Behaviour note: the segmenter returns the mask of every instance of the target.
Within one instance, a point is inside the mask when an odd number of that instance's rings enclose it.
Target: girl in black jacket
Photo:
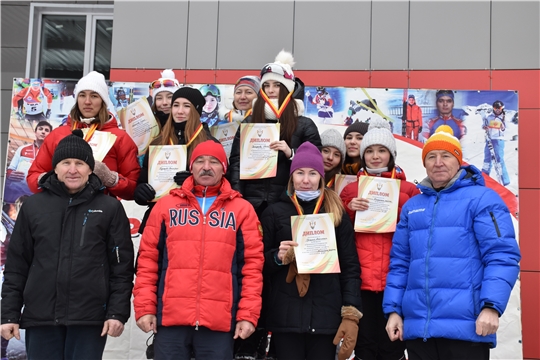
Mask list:
[[[200,116],[205,100],[199,90],[189,87],[182,87],[173,94],[171,101],[171,111],[167,121],[163,127],[160,134],[150,145],[187,145],[187,159],[189,160],[192,150],[200,143],[210,139],[218,142],[211,134],[206,124],[200,122]],[[155,190],[148,182],[148,150],[144,157],[142,166],[134,196],[136,203],[143,206],[150,206],[145,213],[138,232],[142,234],[149,215],[152,208],[155,203],[151,202],[154,198],[156,194]],[[171,181],[175,181],[179,186],[191,174],[186,167],[185,171],[179,171]]]
[[[343,344],[339,353],[339,359],[345,359],[350,356],[356,343],[358,321],[362,317],[360,291],[361,280],[359,263],[355,248],[354,231],[340,200],[335,192],[325,187],[322,155],[316,147],[307,141],[299,147],[291,166],[287,190],[278,202],[268,207],[261,216],[265,257],[264,273],[265,301],[267,306],[266,327],[271,332],[278,359],[334,359],[337,344],[343,338]],[[310,274],[298,274],[293,248],[299,244],[292,240],[291,216],[332,212],[335,231],[340,273]]]
[[[240,180],[240,127],[237,132],[231,149],[230,164],[228,177],[233,188],[241,192],[245,199],[251,203],[259,216],[268,205],[277,202],[281,194],[285,189],[289,176],[290,163],[295,156],[295,150],[304,142],[308,141],[317,146],[321,146],[321,141],[317,126],[312,120],[302,115],[304,107],[302,101],[293,98],[295,79],[292,69],[295,61],[289,52],[281,51],[277,56],[274,63],[265,64],[261,72],[261,88],[259,96],[254,102],[253,115],[245,119],[243,123],[280,123],[280,140],[270,144],[270,148],[279,151],[276,177],[253,180]]]

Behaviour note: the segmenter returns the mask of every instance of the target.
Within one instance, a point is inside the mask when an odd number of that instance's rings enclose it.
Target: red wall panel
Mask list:
[[[540,109],[522,109],[520,106],[519,115],[518,137],[519,165],[519,188],[540,188]],[[507,147],[516,143],[513,142],[507,142]],[[521,104],[521,92],[518,97]]]
[[[452,90],[491,90],[490,77],[490,70],[438,70],[430,71],[416,70],[418,71],[411,70],[409,73],[409,88],[451,89]]]
[[[521,285],[522,320],[523,355],[524,359],[540,359],[540,343],[539,339],[540,329],[540,272],[524,272],[521,273]]]
[[[409,88],[409,76],[408,71],[371,71],[370,88]]]
[[[540,207],[540,189],[520,189],[519,206],[519,220],[520,247],[522,255],[521,266],[521,270],[532,271],[540,271],[540,225],[539,221]]]

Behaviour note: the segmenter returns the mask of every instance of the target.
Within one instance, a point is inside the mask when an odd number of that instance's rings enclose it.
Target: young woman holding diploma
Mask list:
[[[253,205],[258,215],[270,204],[276,202],[286,186],[291,162],[295,155],[295,151],[303,142],[308,141],[317,146],[321,145],[320,136],[316,125],[311,119],[302,116],[304,108],[302,101],[293,98],[295,87],[295,78],[292,69],[294,62],[293,55],[282,50],[277,56],[274,63],[266,64],[261,71],[261,88],[259,96],[254,102],[252,115],[245,119],[242,123],[257,123],[280,124],[280,140],[270,143],[270,148],[278,151],[277,170],[276,176],[272,178],[249,180],[240,180],[240,158],[241,144],[239,127],[232,145],[228,177],[233,188],[241,192],[245,199]]]
[[[209,139],[217,141],[212,137],[206,123],[201,123],[200,118],[205,101],[199,90],[189,87],[182,87],[173,94],[171,101],[171,110],[167,121],[162,128],[160,135],[152,141],[151,145],[187,145],[187,159],[189,159],[194,148],[200,143]],[[148,183],[149,155],[148,150],[144,157],[142,167],[135,192],[135,200],[137,204],[144,206],[148,205],[149,207],[145,213],[138,232],[142,234],[147,220],[154,203],[152,201],[156,194],[156,190]],[[185,179],[191,175],[186,164],[186,170],[177,172],[175,176],[171,181],[175,181],[178,185],[182,185]]]
[[[65,137],[69,135],[76,129],[87,129],[84,138],[88,143],[95,131],[109,132],[116,136],[115,142],[102,161],[96,161],[94,172],[100,179],[109,195],[132,201],[140,170],[140,166],[137,159],[138,151],[136,144],[126,132],[118,127],[117,119],[108,111],[107,106],[109,99],[108,87],[102,74],[95,71],[92,71],[77,82],[74,92],[76,102],[69,115],[66,125],[55,128],[46,138],[28,172],[27,181],[30,190],[34,192],[41,191],[41,183],[39,182],[45,173],[52,170],[52,158],[57,145]]]
[[[400,360],[404,355],[405,343],[400,341],[391,342],[385,330],[387,321],[382,310],[382,303],[387,274],[388,275],[393,233],[364,233],[356,232],[356,246],[361,267],[362,286],[361,291],[365,315],[360,324],[355,356],[361,359],[377,359]],[[394,163],[397,156],[395,139],[390,130],[389,124],[384,119],[374,119],[363,139],[360,146],[360,170],[357,177],[368,176],[375,176],[400,180],[400,190],[398,208],[398,222],[401,209],[407,200],[420,192],[415,185],[407,181],[403,170]],[[369,201],[358,196],[358,180],[346,186],[340,195],[347,212],[354,224],[356,211],[364,211],[369,209]]]
[[[277,356],[279,360],[324,359],[335,359],[336,346],[342,338],[343,344],[340,350],[339,359],[345,359],[350,356],[355,345],[359,320],[362,316],[362,307],[360,295],[360,267],[354,243],[354,231],[338,195],[332,190],[325,187],[323,159],[319,149],[308,141],[299,147],[291,165],[287,189],[282,194],[279,201],[267,208],[260,218],[263,231],[265,262],[263,273],[265,278],[266,298],[262,300],[267,302],[266,327],[271,332]],[[310,274],[298,274],[293,248],[299,244],[292,240],[291,216],[314,214],[332,213],[340,269],[340,273]]]

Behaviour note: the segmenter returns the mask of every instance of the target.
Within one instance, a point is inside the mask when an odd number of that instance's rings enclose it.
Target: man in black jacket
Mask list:
[[[22,206],[15,225],[6,261],[2,291],[1,336],[8,340],[13,337],[20,339],[19,327],[26,329],[25,341],[28,359],[44,358],[59,359],[101,359],[106,341],[106,334],[115,337],[120,336],[130,315],[130,301],[134,273],[133,264],[134,256],[128,219],[121,202],[101,192],[103,185],[97,176],[92,173],[95,164],[91,149],[79,130],[78,135],[70,135],[59,142],[53,157],[53,170],[45,175],[39,182],[44,191],[28,198]]]

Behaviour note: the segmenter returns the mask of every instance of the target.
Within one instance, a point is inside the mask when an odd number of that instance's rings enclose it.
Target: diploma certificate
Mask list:
[[[337,194],[340,195],[340,194],[347,185],[357,180],[357,176],[355,175],[336,174],[335,177],[334,188]]]
[[[270,143],[279,140],[280,130],[280,124],[252,123],[240,125],[240,148],[240,179],[246,180],[268,178],[276,176],[278,151],[270,149]]]
[[[145,96],[130,104],[125,108],[118,110],[118,114],[122,126],[136,144],[138,149],[138,156],[141,156],[145,154],[151,141],[155,139],[159,134],[159,128],[150,106]]]
[[[160,146],[150,146],[149,149],[148,179],[149,183],[156,191],[156,195],[153,201],[156,201],[165,196],[173,189],[178,187],[173,178],[178,171],[182,171],[186,169],[187,159],[187,149],[186,145],[162,145]]]
[[[354,230],[358,232],[381,233],[394,232],[396,228],[398,206],[400,190],[400,179],[394,179],[369,176],[361,176],[358,180],[358,197],[364,198],[369,200],[369,209],[365,211],[356,211],[354,226]]]
[[[291,216],[292,240],[300,244],[294,249],[299,274],[318,273],[340,273],[340,269],[336,242],[335,229],[333,219],[333,214],[323,213],[307,215]]]
[[[117,136],[109,132],[99,131],[94,131],[92,136],[88,143],[92,149],[93,153],[94,159],[98,161],[103,161],[108,152],[112,147],[116,140]],[[84,135],[90,130],[87,128],[82,130]]]
[[[232,144],[239,126],[239,123],[235,121],[210,127],[210,132],[223,146],[228,159],[229,158],[232,146]]]

